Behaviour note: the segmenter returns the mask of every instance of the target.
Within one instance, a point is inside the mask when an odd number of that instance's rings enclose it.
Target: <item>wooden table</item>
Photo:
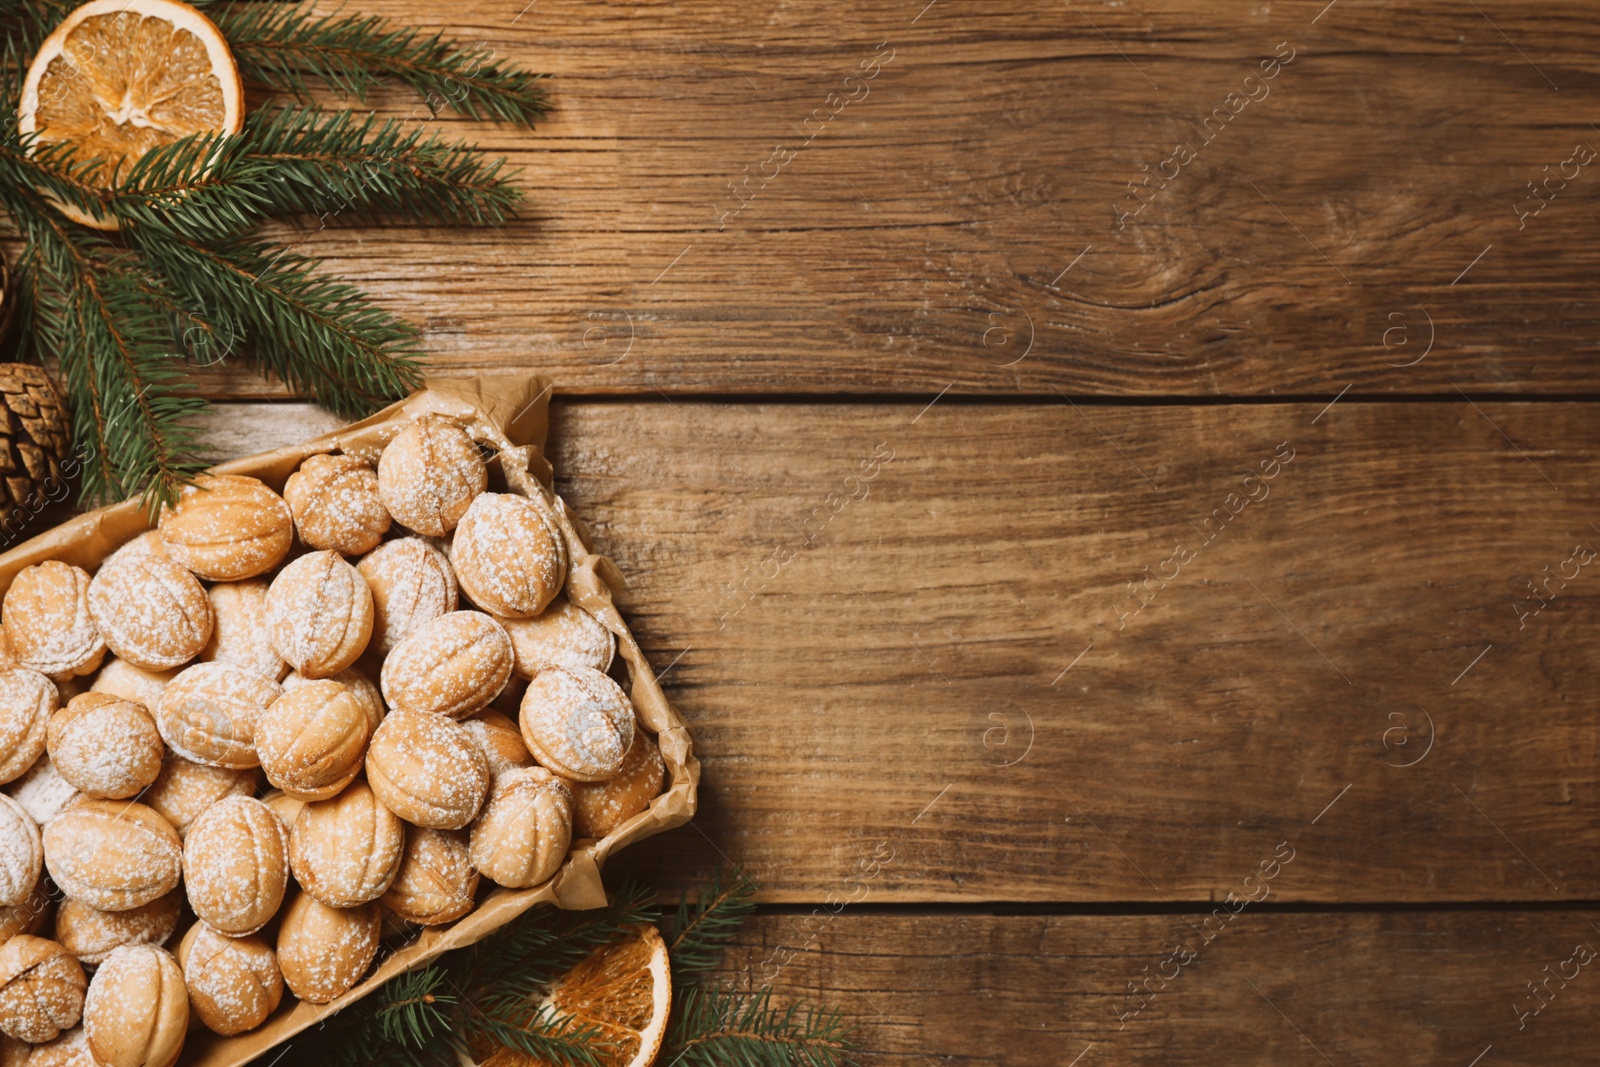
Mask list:
[[[539,369],[560,383],[551,444],[559,486],[632,581],[624,607],[696,734],[707,767],[698,821],[629,853],[621,867],[675,888],[726,859],[761,883],[764,906],[724,977],[843,1008],[873,1064],[1539,1064],[1593,1062],[1600,980],[1585,966],[1600,943],[1600,647],[1600,301],[1600,168],[1600,31],[1591,5],[1325,0],[1208,4],[1155,0],[812,0],[506,0],[459,14],[414,0],[365,0],[361,8],[448,31],[554,75],[555,115],[535,132],[438,120],[524,166],[530,210],[516,225],[481,233],[410,227],[306,229],[297,242],[423,325],[440,369],[488,373]],[[327,421],[242,375],[207,384],[227,404],[212,441],[219,452],[257,450]]]

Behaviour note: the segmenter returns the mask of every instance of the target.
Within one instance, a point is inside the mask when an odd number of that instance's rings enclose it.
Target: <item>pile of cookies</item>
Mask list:
[[[489,491],[485,458],[461,424],[426,414],[406,424],[373,463],[353,454],[309,456],[278,493],[254,477],[206,475],[160,516],[158,528],[122,546],[93,572],[55,560],[18,572],[0,610],[0,870],[0,1030],[4,1063],[168,1067],[194,1023],[226,1036],[258,1027],[290,992],[306,1002],[329,1003],[362,981],[386,939],[466,916],[490,884],[530,888],[554,876],[575,840],[602,838],[647,807],[663,786],[664,760],[611,671],[616,638],[599,620],[565,597],[569,547],[559,517],[543,497]]]

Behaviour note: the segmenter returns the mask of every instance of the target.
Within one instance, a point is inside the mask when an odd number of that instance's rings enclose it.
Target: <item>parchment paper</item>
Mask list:
[[[411,420],[427,412],[455,418],[494,457],[490,462],[490,490],[542,496],[559,514],[571,561],[566,591],[571,600],[595,615],[616,635],[619,654],[627,665],[632,698],[640,721],[657,736],[666,768],[665,790],[649,807],[600,841],[580,840],[557,873],[543,885],[523,890],[493,889],[472,913],[447,926],[423,929],[416,939],[384,957],[363,982],[329,1005],[302,1004],[286,993],[284,1006],[256,1030],[227,1039],[202,1030],[192,1033],[178,1062],[181,1067],[238,1067],[373,991],[382,983],[445,952],[477,941],[535,905],[547,902],[564,909],[596,908],[606,903],[599,871],[609,855],[622,847],[684,823],[695,814],[700,768],[687,727],[666,697],[612,600],[624,583],[612,560],[592,552],[587,530],[550,489],[551,468],[542,451],[548,429],[549,382],[533,376],[429,379],[422,390],[366,419],[303,444],[220,464],[215,472],[255,476],[277,491],[306,456],[339,450],[375,461],[383,446]],[[135,501],[86,512],[0,555],[0,596],[23,567],[56,558],[92,570],[117,547],[151,527]]]

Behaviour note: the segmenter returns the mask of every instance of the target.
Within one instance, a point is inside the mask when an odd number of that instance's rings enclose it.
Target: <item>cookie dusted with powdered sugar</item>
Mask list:
[[[603,781],[617,775],[634,737],[635,717],[632,704],[619,685],[608,676],[589,668],[552,667],[543,668],[530,683],[522,698],[519,719],[524,742],[538,763],[565,779],[586,782]]]
[[[204,588],[191,572],[171,560],[151,554],[129,556],[103,564],[90,582],[88,593],[89,610],[104,642],[117,657],[141,669],[156,671],[177,667],[201,653],[213,631],[213,609]]]
[[[96,972],[83,1005],[83,1023],[94,1059],[105,1067],[168,1067],[176,1061],[186,1037],[189,1016],[188,999],[181,968],[169,952],[152,944],[127,945],[114,950]]]
[[[50,719],[59,705],[59,694],[55,685],[43,674],[29,668],[18,668],[0,671],[0,782],[10,782],[23,775],[45,753]]]
[[[102,910],[120,911],[140,907],[176,889],[182,876],[182,843],[173,827],[151,808],[138,802],[83,799],[43,827],[44,864],[61,891]]]
[[[232,769],[253,768],[260,764],[254,745],[254,728],[262,712],[284,692],[275,681],[252,670],[225,663],[197,663],[186,668],[166,686],[154,715],[162,738],[171,749],[191,761]]]
[[[351,907],[377,899],[389,888],[398,871],[404,847],[405,829],[401,819],[382,805],[366,782],[356,780],[335,798],[308,804],[297,817],[290,835],[290,866],[297,882],[307,891],[331,907]]]
[[[459,719],[489,704],[511,678],[513,663],[512,645],[503,627],[486,613],[459,610],[421,625],[391,651],[384,661],[380,677],[380,686],[388,705],[398,710],[431,712]]]
[[[450,560],[463,593],[478,607],[508,619],[538,616],[563,588],[568,564],[566,545],[557,520],[543,500],[512,494],[484,493],[475,498],[463,516],[450,543]]]
[[[400,867],[389,889],[381,899],[382,904],[404,921],[431,926],[451,922],[471,911],[480,876],[471,863],[468,834],[459,830],[442,830],[413,827],[406,828],[406,843]]]
[[[201,661],[227,663],[257,672],[275,681],[282,680],[289,668],[272,644],[267,607],[268,583],[260,578],[235,582],[216,583],[207,593],[214,619],[213,633],[200,653]]]
[[[293,520],[287,503],[257,478],[234,475],[201,475],[194,484],[182,488],[176,505],[163,509],[157,526],[163,547],[170,558],[201,577],[215,581],[235,581],[258,576],[278,565],[288,553],[293,539]]]
[[[487,487],[487,468],[476,444],[463,428],[449,419],[427,413],[409,424],[384,449],[377,464],[380,498],[394,520],[421,535],[439,537],[452,531],[475,497]]]
[[[373,627],[373,604],[371,592],[362,576],[336,552],[320,551],[305,554],[282,569],[270,585],[266,604],[272,645],[279,655],[303,676],[322,679],[350,667],[367,647]]]
[[[665,765],[657,743],[641,729],[636,728],[633,744],[617,774],[609,780],[593,783],[569,782],[575,803],[574,834],[580,838],[604,838],[634,816],[645,810],[660,792],[665,778]]]
[[[371,904],[350,908],[331,908],[308,893],[299,892],[284,909],[277,939],[277,958],[285,982],[299,999],[316,1004],[329,1003],[353,987],[363,977],[378,949],[381,923],[377,907]]]
[[[260,936],[234,937],[221,934],[199,921],[184,936],[175,955],[184,975],[191,1006],[203,1025],[217,1034],[229,1036],[250,1030],[264,1022],[281,1002],[284,984],[274,951]]]
[[[573,796],[563,781],[541,767],[507,770],[496,778],[488,798],[470,830],[469,853],[473,867],[500,886],[524,888],[539,884],[554,875],[567,853],[572,838]]]
[[[349,555],[360,555],[376,547],[391,524],[391,517],[380,497],[377,473],[371,465],[355,456],[321,454],[308,457],[286,482],[283,495],[289,506],[302,541],[313,549],[334,551]]]
[[[381,804],[415,826],[455,829],[468,825],[480,809],[490,783],[488,765],[466,729],[456,721],[435,713],[395,710],[388,715],[373,736],[366,755],[367,780]]]
[[[144,705],[108,694],[91,692],[79,695],[51,717],[46,746],[57,772],[84,795],[106,799],[120,799],[134,796],[157,779],[165,750],[155,722]]]
[[[386,653],[422,624],[458,609],[458,589],[455,575],[444,554],[419,537],[405,537],[385,543],[363,557],[356,566],[367,581],[373,597],[375,618],[372,645],[381,653]]]
[[[297,800],[310,801],[326,799],[342,791],[360,771],[371,729],[368,713],[359,700],[340,682],[318,679],[292,688],[267,708],[256,724],[255,743],[262,770],[271,784]]]
[[[615,652],[615,637],[594,615],[573,603],[564,595],[558,595],[538,616],[520,619],[498,618],[512,642],[515,675],[530,680],[542,666],[585,667],[605,672],[610,666]]]
[[[117,948],[133,944],[164,945],[175,931],[183,905],[183,893],[175,890],[145,905],[124,911],[102,911],[74,898],[65,898],[58,907],[55,923],[55,938],[85,965],[98,966]]]
[[[85,570],[60,561],[51,560],[18,571],[0,604],[0,611],[13,656],[18,662],[59,682],[93,672],[103,660],[107,648],[90,611],[88,593],[91,578]]]
[[[12,1037],[33,1043],[50,1041],[79,1021],[84,1008],[87,979],[80,963],[58,942],[29,935],[18,935],[0,946],[0,1031]]]
[[[272,918],[283,901],[288,879],[288,832],[275,812],[261,801],[248,797],[230,796],[211,806],[194,821],[183,843],[183,865],[188,902],[197,916],[215,929],[233,937],[256,932]]]

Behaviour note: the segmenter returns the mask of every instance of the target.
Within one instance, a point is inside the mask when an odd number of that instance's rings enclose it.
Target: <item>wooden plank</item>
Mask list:
[[[527,217],[498,231],[306,225],[290,237],[424,327],[427,347],[451,371],[540,367],[578,393],[787,392],[1186,395],[1302,395],[1485,392],[1551,393],[1600,391],[1600,314],[1591,295],[1600,249],[1574,237],[1600,226],[1595,167],[1569,162],[1578,143],[1600,147],[1600,35],[1587,5],[1427,2],[1376,6],[1178,2],[957,4],[907,0],[830,0],[773,7],[756,20],[742,1],[501,0],[464,12],[410,0],[373,0],[362,9],[448,33],[554,75],[554,117],[535,132],[440,118],[430,125],[511,155],[530,191]],[[242,370],[209,381],[223,395],[274,394]],[[415,102],[395,94],[378,100],[383,114],[412,115]],[[1172,177],[1129,191],[1162,166]],[[1182,144],[1195,158],[1169,164]]]
[[[815,901],[841,886],[881,839],[892,840],[898,858],[872,890],[883,901],[1220,900],[1281,841],[1301,856],[1273,892],[1297,901],[1586,900],[1600,898],[1600,700],[1590,683],[1600,665],[1598,573],[1573,546],[1600,544],[1590,490],[1600,482],[1600,409],[1584,402],[1095,407],[932,404],[557,403],[552,432],[558,486],[631,581],[621,604],[695,732],[705,758],[702,813],[692,826],[628,851],[623,868],[688,878],[725,854],[761,883],[767,901]],[[1516,584],[1539,580],[1544,607]]]
[[[874,1067],[918,1067],[945,1063],[1074,1067],[1119,1064],[1291,1067],[1384,1063],[1541,1067],[1593,1061],[1593,1020],[1600,998],[1593,957],[1600,948],[1596,911],[1294,914],[1244,911],[1223,926],[1209,945],[1196,930],[1208,915],[1096,916],[909,916],[847,911],[757,917],[722,977],[732,987],[775,979],[781,997],[841,1007]],[[1196,955],[1187,965],[1167,962],[1181,944]]]

